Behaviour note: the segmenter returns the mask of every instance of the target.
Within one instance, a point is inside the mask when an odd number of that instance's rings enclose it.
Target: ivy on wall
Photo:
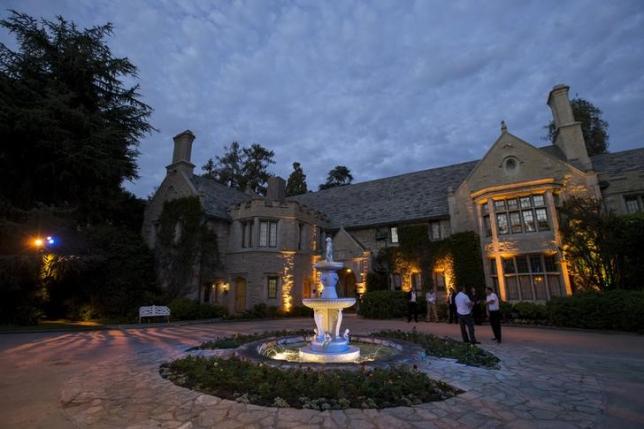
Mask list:
[[[467,288],[475,287],[481,292],[485,285],[479,236],[475,233],[470,231],[455,234],[443,240],[433,241],[429,240],[428,224],[402,226],[398,228],[399,246],[381,249],[376,257],[374,275],[367,278],[367,291],[382,289],[382,284],[387,284],[387,275],[391,273],[398,273],[406,280],[413,271],[421,272],[423,289],[427,290],[433,287],[433,270],[437,262],[447,260],[452,261],[451,271],[454,277],[454,284],[458,289],[461,285]]]
[[[205,221],[204,212],[198,197],[186,197],[165,202],[159,220],[157,255],[157,269],[161,282],[165,287],[168,299],[184,296],[190,292],[194,272],[198,271],[200,284],[212,280],[216,271],[220,266],[220,262],[216,233],[210,229]]]

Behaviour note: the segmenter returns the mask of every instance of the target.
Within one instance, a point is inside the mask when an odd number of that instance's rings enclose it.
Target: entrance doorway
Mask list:
[[[356,297],[356,281],[355,274],[350,270],[344,269],[339,272],[339,287],[337,288],[338,292],[341,297]]]
[[[246,287],[247,283],[244,278],[238,277],[235,281],[235,312],[242,312],[246,310]]]

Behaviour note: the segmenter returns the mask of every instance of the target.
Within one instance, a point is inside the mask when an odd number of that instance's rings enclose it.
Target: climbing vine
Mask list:
[[[157,255],[158,271],[162,283],[165,287],[169,299],[186,295],[190,291],[192,275],[198,270],[200,283],[212,279],[216,270],[220,267],[220,261],[216,233],[210,229],[205,221],[205,216],[200,202],[197,197],[186,197],[165,202],[159,220]]]
[[[432,272],[437,263],[448,262],[450,273],[453,277],[455,286],[475,287],[482,289],[484,285],[484,278],[480,247],[479,236],[471,231],[454,234],[446,239],[435,241],[429,240],[428,224],[402,226],[398,228],[399,246],[381,249],[376,257],[374,275],[369,279],[374,286],[382,284],[386,279],[387,274],[398,273],[406,280],[413,271],[421,273],[423,286],[425,290],[433,287],[433,279]],[[370,288],[368,283],[367,290],[375,290],[379,287]]]

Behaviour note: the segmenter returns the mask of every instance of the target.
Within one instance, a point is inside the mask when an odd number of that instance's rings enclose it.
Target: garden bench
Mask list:
[[[149,317],[167,317],[167,321],[169,322],[170,313],[170,309],[166,306],[157,306],[154,305],[150,306],[143,306],[139,308],[139,323],[141,323],[142,318]]]

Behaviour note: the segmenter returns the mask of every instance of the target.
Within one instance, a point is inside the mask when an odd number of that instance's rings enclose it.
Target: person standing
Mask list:
[[[500,306],[499,299],[496,293],[491,288],[487,287],[486,290],[486,302],[489,318],[491,328],[494,336],[494,340],[498,343],[502,343],[501,330],[501,319]]]
[[[458,323],[457,319],[455,299],[455,292],[454,288],[450,287],[449,289],[449,293],[447,297],[448,311],[449,316],[448,321],[448,323]]]
[[[426,322],[431,322],[431,316],[433,316],[434,322],[438,322],[437,310],[436,305],[436,295],[435,290],[431,289],[427,291],[426,297],[427,307]]]
[[[463,340],[465,343],[478,344],[475,335],[474,321],[472,314],[473,303],[465,292],[465,287],[461,287],[460,292],[456,295],[455,300],[457,314]]]
[[[480,325],[482,320],[482,309],[480,304],[481,302],[478,297],[477,291],[475,287],[471,287],[468,295],[473,304],[472,311],[473,320],[476,325]]]
[[[413,315],[414,321],[418,322],[417,299],[417,295],[416,290],[412,289],[407,293],[408,307],[408,323],[410,323]]]

